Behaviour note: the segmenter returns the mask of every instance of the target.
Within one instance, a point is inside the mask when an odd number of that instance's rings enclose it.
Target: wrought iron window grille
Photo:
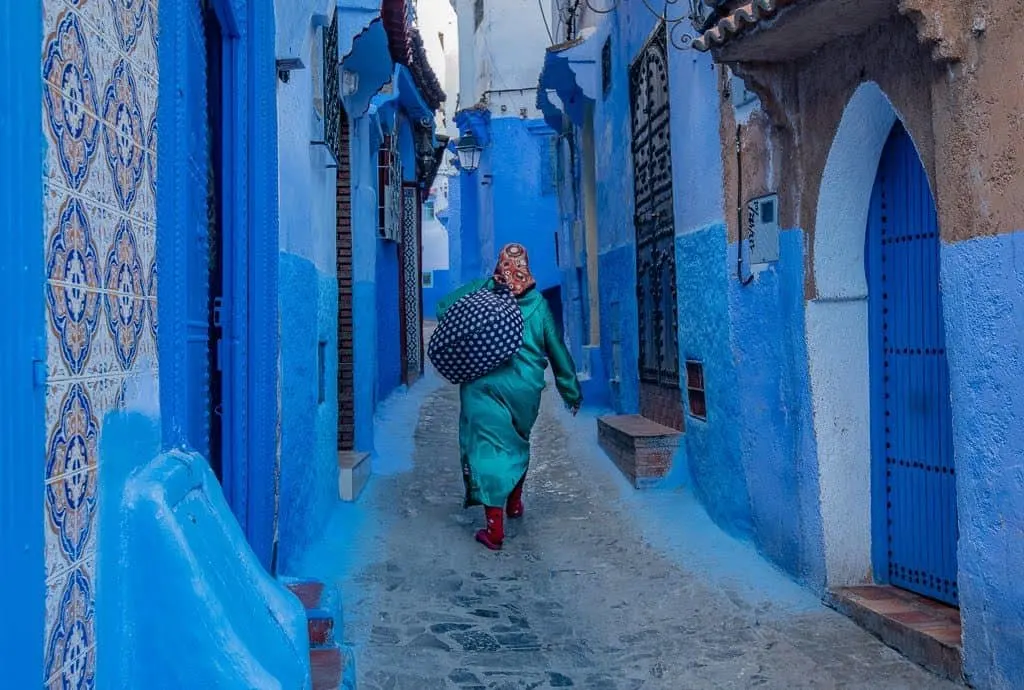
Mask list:
[[[343,116],[341,108],[341,81],[340,66],[338,58],[338,47],[339,41],[338,12],[335,10],[331,25],[325,30],[323,42],[323,52],[324,78],[323,82],[324,98],[324,136],[326,145],[336,161],[341,161],[341,117]]]
[[[397,135],[386,135],[378,155],[378,233],[383,240],[401,243],[401,235],[402,183],[403,175]]]

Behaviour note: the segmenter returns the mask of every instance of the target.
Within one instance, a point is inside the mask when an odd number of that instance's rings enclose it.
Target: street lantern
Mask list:
[[[456,154],[461,168],[467,172],[471,173],[478,169],[482,152],[482,148],[470,130],[466,134],[459,138],[456,148]]]

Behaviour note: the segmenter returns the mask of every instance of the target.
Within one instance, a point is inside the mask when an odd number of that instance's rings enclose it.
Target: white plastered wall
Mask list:
[[[806,330],[819,470],[820,493],[828,587],[838,587],[867,582],[871,580],[871,450],[868,330],[868,289],[865,272],[865,236],[870,200],[880,156],[897,115],[890,101],[875,82],[861,84],[846,108],[831,149],[822,178],[814,235],[814,272],[817,297],[807,304]]]

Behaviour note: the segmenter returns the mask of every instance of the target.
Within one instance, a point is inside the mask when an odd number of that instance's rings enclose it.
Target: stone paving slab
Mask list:
[[[633,503],[622,501],[613,475],[593,469],[608,459],[590,456],[570,434],[556,399],[548,395],[534,437],[534,459],[526,491],[526,518],[510,523],[504,551],[491,554],[472,540],[483,519],[479,509],[463,511],[457,448],[458,391],[444,385],[430,395],[420,411],[412,470],[374,478],[360,507],[371,512],[378,532],[360,552],[368,555],[362,568],[345,575],[341,584],[346,607],[345,636],[356,649],[359,690],[527,690],[554,688],[593,690],[679,690],[715,688],[957,688],[909,662],[846,619],[807,596],[810,605],[795,608],[773,605],[769,591],[759,600],[712,579],[675,556],[649,544],[641,532]],[[705,527],[679,523],[679,534]],[[338,534],[337,540],[360,537]]]

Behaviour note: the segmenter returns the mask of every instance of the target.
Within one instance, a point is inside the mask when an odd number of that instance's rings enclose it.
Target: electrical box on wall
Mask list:
[[[747,247],[749,265],[754,265],[772,263],[779,260],[779,196],[775,193],[750,200],[747,205],[745,240]]]

